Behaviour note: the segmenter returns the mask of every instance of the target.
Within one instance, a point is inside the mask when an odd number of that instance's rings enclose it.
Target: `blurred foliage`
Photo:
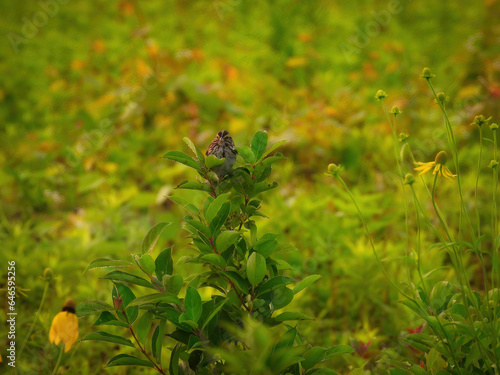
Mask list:
[[[301,331],[316,345],[351,344],[358,349],[353,356],[343,356],[343,373],[366,364],[365,371],[394,372],[376,362],[383,354],[404,357],[419,356],[398,337],[423,323],[401,303],[378,269],[349,198],[323,174],[329,162],[345,165],[344,178],[360,200],[391,278],[405,280],[405,236],[401,197],[394,194],[398,185],[390,129],[373,96],[377,89],[388,91],[387,106],[399,105],[398,129],[408,131],[417,160],[428,161],[444,146],[446,137],[441,114],[422,80],[416,79],[424,66],[430,66],[439,78],[437,90],[450,95],[449,111],[460,145],[463,172],[474,171],[478,149],[477,128],[469,126],[477,113],[499,118],[500,79],[498,1],[415,2],[406,0],[341,2],[285,0],[146,1],[40,1],[14,2],[2,8],[0,62],[0,200],[1,276],[7,273],[7,260],[16,260],[17,285],[25,294],[18,293],[18,343],[26,335],[44,290],[43,270],[49,266],[55,273],[50,292],[19,364],[24,374],[50,372],[58,355],[47,339],[51,320],[69,295],[77,301],[108,298],[106,281],[83,272],[90,261],[101,256],[123,259],[140,248],[143,236],[155,222],[172,222],[159,239],[163,248],[173,246],[174,263],[185,254],[188,241],[180,234],[182,210],[167,199],[176,185],[190,175],[186,168],[159,159],[168,150],[177,149],[187,135],[196,145],[208,145],[218,130],[228,129],[238,145],[247,144],[256,130],[267,130],[271,141],[288,140],[281,150],[287,159],[273,173],[280,186],[268,194],[266,205],[274,220],[259,219],[260,231],[280,233],[280,239],[302,250],[284,253],[282,258],[293,266],[293,277],[319,273],[324,277],[292,302],[291,308],[316,318],[315,322],[300,322]],[[108,346],[76,344],[65,363],[78,363],[77,367],[66,366],[66,373],[97,374],[113,354]],[[423,255],[423,272],[442,264],[445,268],[433,274],[436,282],[453,276],[444,254],[435,248]],[[459,207],[445,199],[450,186],[442,185],[442,204],[451,226],[458,227]],[[464,177],[466,199],[473,200],[474,175]],[[92,331],[91,321],[80,319],[81,338]],[[479,265],[471,262],[472,283],[480,284]],[[183,198],[199,203],[201,194],[184,190]],[[480,215],[490,217],[485,201]],[[6,337],[6,325],[2,324],[0,337]]]

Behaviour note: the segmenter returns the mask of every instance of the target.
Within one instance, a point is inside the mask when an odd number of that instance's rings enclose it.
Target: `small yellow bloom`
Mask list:
[[[65,353],[69,351],[79,335],[78,328],[78,320],[75,314],[75,303],[73,299],[68,299],[65,304],[61,312],[58,313],[53,319],[49,334],[49,342],[58,345],[61,341],[65,346]]]
[[[436,156],[434,161],[425,163],[420,162],[416,162],[417,168],[414,169],[421,173],[418,175],[423,175],[433,169],[433,174],[439,173],[437,174],[451,180],[457,176],[452,174],[450,170],[445,166],[447,159],[447,155],[445,151],[440,151]]]

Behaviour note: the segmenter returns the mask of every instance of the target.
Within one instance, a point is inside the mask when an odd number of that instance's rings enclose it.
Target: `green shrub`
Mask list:
[[[250,146],[237,148],[242,164],[220,181],[210,169],[224,161],[211,156],[206,158],[188,138],[184,139],[196,157],[177,151],[168,152],[163,156],[192,168],[201,176],[202,180],[181,182],[177,188],[198,190],[206,193],[207,197],[199,206],[174,196],[172,200],[184,206],[186,214],[183,219],[184,227],[189,233],[195,255],[182,257],[174,268],[171,247],[161,251],[154,259],[152,255],[161,232],[169,223],[157,223],[145,236],[140,254],[133,255],[133,262],[101,258],[93,261],[87,269],[107,267],[126,267],[140,270],[146,277],[115,269],[103,277],[113,282],[112,295],[113,305],[102,301],[88,301],[79,305],[77,311],[80,316],[99,314],[94,326],[122,326],[130,338],[101,331],[88,334],[82,341],[103,341],[134,348],[143,355],[138,356],[122,353],[110,359],[108,366],[130,365],[151,367],[161,373],[180,374],[192,371],[197,373],[322,374],[335,374],[333,370],[315,368],[317,364],[329,358],[352,352],[352,348],[344,345],[326,348],[312,346],[299,334],[295,321],[311,319],[300,312],[280,311],[292,301],[295,295],[321,277],[313,274],[298,282],[283,273],[291,267],[275,255],[279,252],[293,247],[277,242],[278,235],[269,233],[259,235],[255,217],[266,217],[261,211],[260,194],[276,187],[277,182],[267,182],[273,164],[284,158],[279,152],[270,156],[283,142],[267,147],[268,134],[259,130],[254,136]],[[190,275],[185,281],[175,268],[187,263],[199,265],[202,272]],[[138,286],[149,291],[138,297],[132,289]],[[167,372],[166,357],[170,357]],[[168,347],[169,355],[163,355]]]

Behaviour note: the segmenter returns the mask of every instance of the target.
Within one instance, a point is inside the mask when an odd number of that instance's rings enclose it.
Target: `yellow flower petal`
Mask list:
[[[79,334],[78,329],[78,319],[74,313],[66,311],[62,311],[55,316],[52,323],[49,333],[49,341],[57,346],[61,341],[65,346],[64,352],[68,352],[77,339]]]

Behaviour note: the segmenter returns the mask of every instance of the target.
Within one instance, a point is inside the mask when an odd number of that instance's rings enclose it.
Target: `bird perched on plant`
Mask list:
[[[221,164],[212,168],[212,169],[220,179],[230,172],[236,160],[237,152],[234,142],[228,131],[222,130],[217,133],[217,135],[210,144],[206,153],[207,156],[213,155],[220,159],[225,158],[225,161]]]

